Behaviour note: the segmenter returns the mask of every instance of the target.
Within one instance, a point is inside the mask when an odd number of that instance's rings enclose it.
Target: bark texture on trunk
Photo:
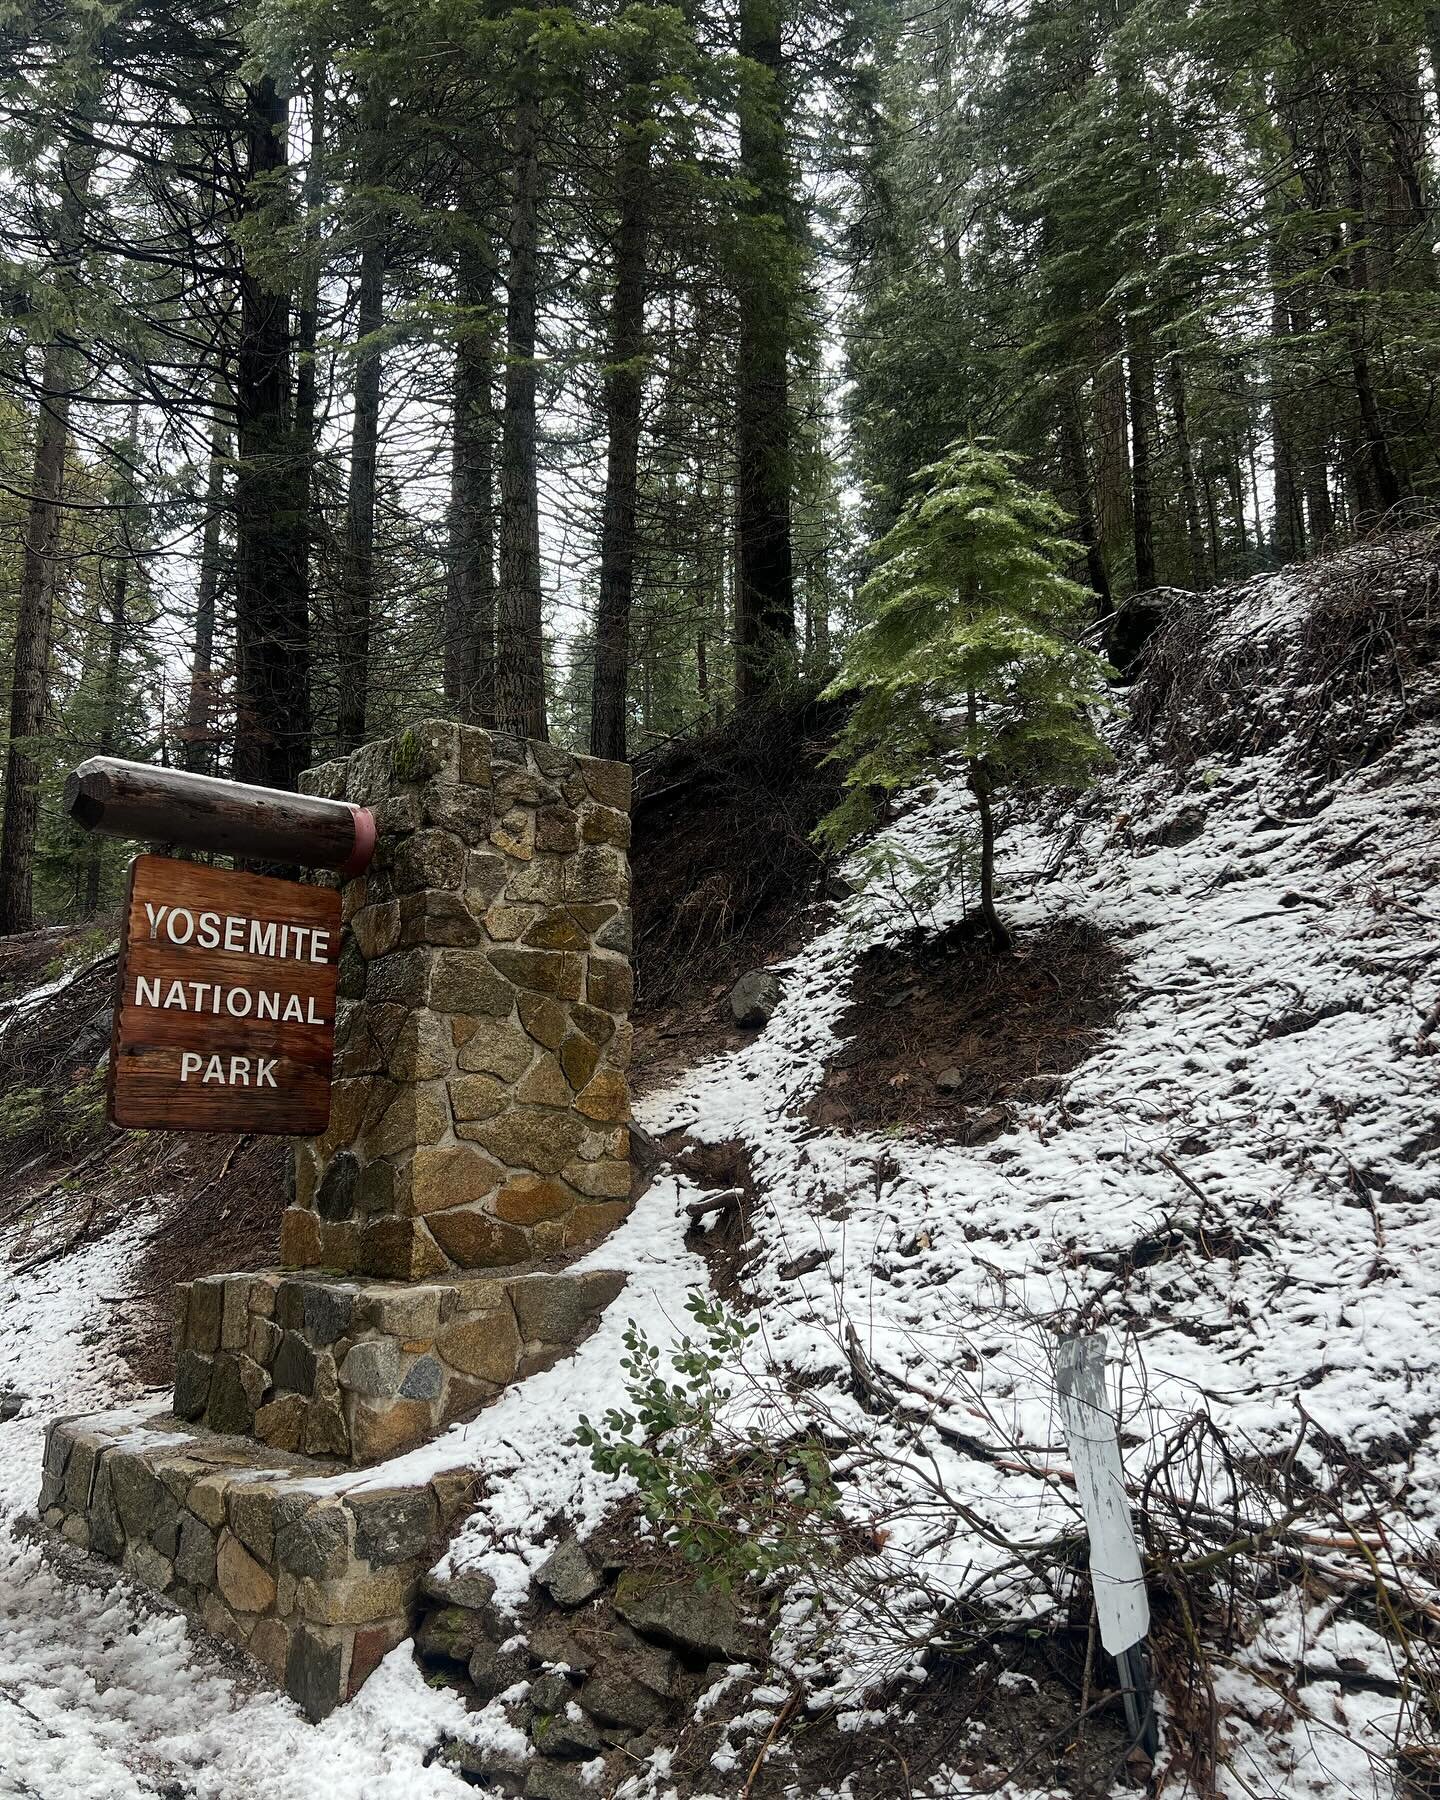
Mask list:
[[[969,785],[975,800],[981,829],[980,885],[981,912],[991,936],[992,946],[998,954],[1008,954],[1014,947],[1010,933],[999,916],[994,897],[995,853],[995,827],[990,776],[983,757],[972,754],[968,757]],[[973,690],[967,694],[967,717],[973,744],[978,718],[977,696]]]
[[[792,325],[790,200],[781,16],[778,0],[740,0],[740,53],[751,65],[753,80],[740,106],[740,169],[752,193],[745,205],[749,234],[739,281],[739,339],[737,355],[737,497],[736,694],[744,700],[769,690],[793,656],[796,624],[791,519],[791,425],[789,413],[788,358]]]
[[[182,736],[182,766],[192,773],[214,774],[213,728],[215,701],[213,653],[218,598],[222,583],[222,538],[225,462],[229,453],[229,432],[218,414],[212,429],[205,512],[186,715]]]
[[[33,924],[33,864],[38,825],[41,770],[36,751],[46,718],[58,577],[66,455],[72,394],[82,377],[83,355],[73,337],[58,332],[44,352],[16,616],[9,731],[4,778],[3,818],[0,822],[0,935],[26,930]],[[58,254],[57,285],[63,294],[74,296],[83,219],[97,158],[94,149],[61,159],[60,180],[62,195],[55,228]],[[83,104],[94,105],[93,94]]]
[[[1097,328],[1097,352],[1099,360],[1095,378],[1096,513],[1100,547],[1111,569],[1123,558],[1133,532],[1128,408],[1122,334],[1118,321],[1107,315]]]
[[[1275,541],[1282,555],[1290,560],[1302,555],[1307,545],[1301,493],[1302,481],[1298,432],[1291,412],[1289,344],[1292,333],[1292,314],[1284,283],[1286,271],[1283,248],[1272,235],[1270,254],[1271,298],[1271,339],[1268,361],[1269,383],[1269,408],[1273,456]]]
[[[378,230],[370,230],[362,247],[358,296],[357,347],[345,534],[337,639],[337,744],[342,755],[364,742],[368,705],[374,581],[374,536],[383,353],[374,339],[384,324],[385,241]]]
[[[603,511],[590,745],[592,755],[618,760],[626,757],[626,704],[629,668],[629,628],[634,585],[637,499],[643,391],[650,143],[646,127],[648,109],[641,103],[632,108],[619,158],[619,212],[609,365],[605,378],[607,469]],[[632,78],[638,90],[644,74],[636,69]]]
[[[1068,471],[1075,496],[1078,537],[1085,550],[1089,582],[1097,597],[1097,617],[1106,618],[1115,611],[1108,568],[1097,529],[1089,464],[1085,440],[1078,378],[1070,383],[1062,407],[1061,429]]]
[[[40,764],[36,752],[45,720],[53,634],[70,391],[78,367],[75,353],[64,344],[52,343],[45,353],[30,498],[23,543],[22,575],[17,613],[8,746],[5,775],[3,838],[0,842],[0,935],[31,929],[33,922],[33,860],[39,813]]]
[[[240,336],[235,363],[237,462],[235,486],[236,546],[236,732],[232,767],[234,779],[291,790],[311,758],[310,665],[306,527],[308,506],[306,456],[294,428],[287,298],[250,267],[242,267]],[[246,137],[247,169],[252,182],[284,167],[286,107],[268,75],[247,90]]]
[[[1205,542],[1189,427],[1187,396],[1184,369],[1179,350],[1172,350],[1165,357],[1165,377],[1176,441],[1186,530],[1190,581],[1192,587],[1198,588],[1202,582],[1205,566]]]
[[[1155,376],[1153,346],[1148,321],[1134,313],[1127,325],[1130,414],[1132,450],[1132,497],[1134,524],[1134,550],[1137,592],[1152,590],[1158,583],[1153,524],[1153,456],[1155,407]]]
[[[513,185],[508,233],[505,377],[500,479],[499,581],[495,667],[496,720],[500,730],[535,739],[548,738],[544,668],[543,621],[539,534],[537,393],[538,227],[539,221],[541,108],[531,75],[531,92],[522,93],[515,110],[512,149]]]
[[[1344,256],[1337,257],[1333,273],[1336,282],[1346,293],[1344,320],[1362,439],[1354,448],[1353,470],[1361,525],[1376,522],[1378,516],[1399,505],[1403,495],[1380,410],[1366,329],[1366,300],[1371,290],[1363,140],[1355,114],[1352,96],[1352,118],[1346,141],[1346,190],[1350,219],[1344,232]]]
[[[319,450],[317,435],[319,300],[321,285],[321,234],[320,211],[324,201],[326,134],[328,126],[328,71],[324,60],[317,60],[312,71],[309,121],[310,139],[302,196],[305,213],[304,233],[305,263],[297,304],[296,323],[295,430],[298,451],[304,458],[303,475],[305,502],[297,552],[305,573],[307,597],[311,585],[310,568],[317,527],[315,479]]]
[[[487,251],[465,244],[456,257],[456,296],[466,315],[459,327],[456,349],[449,520],[449,548],[445,608],[444,689],[448,707],[464,722],[491,728],[495,723],[495,574],[493,349],[488,315],[495,298],[495,269]]]

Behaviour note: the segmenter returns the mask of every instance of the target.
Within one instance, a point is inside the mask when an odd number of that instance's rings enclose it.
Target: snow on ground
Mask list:
[[[28,1396],[20,1417],[0,1425],[0,1800],[241,1800],[449,1800],[471,1790],[442,1767],[424,1767],[424,1757],[466,1717],[455,1695],[428,1689],[404,1646],[392,1655],[352,1705],[312,1728],[289,1701],[257,1684],[241,1662],[97,1560],[85,1559],[76,1579],[13,1525],[33,1508],[39,1488],[44,1429],[48,1419],[138,1397],[107,1351],[108,1296],[123,1294],[126,1269],[144,1234],[144,1219],[28,1276],[0,1275],[0,1391]]]
[[[907,911],[860,900],[792,961],[772,1023],[746,1047],[699,1068],[639,1109],[648,1128],[746,1144],[759,1196],[746,1288],[764,1316],[764,1363],[808,1378],[788,1418],[812,1420],[856,1446],[845,1503],[889,1539],[864,1578],[888,1600],[870,1613],[855,1596],[826,1658],[806,1672],[858,1706],[865,1678],[901,1671],[933,1621],[936,1601],[987,1579],[999,1614],[1047,1606],[1032,1582],[1016,1577],[1008,1544],[1036,1542],[1075,1522],[1068,1490],[1042,1473],[1068,1461],[1053,1412],[1050,1358],[1057,1329],[1108,1323],[1132,1476],[1142,1476],[1175,1426],[1203,1412],[1240,1456],[1283,1457],[1323,1487],[1349,1452],[1377,1476],[1397,1567],[1433,1544],[1440,1515],[1440,1282],[1431,1218],[1440,1183],[1436,1064],[1417,1044],[1440,966],[1440,731],[1425,725],[1365,769],[1318,789],[1276,749],[1269,757],[1198,766],[1184,783],[1132,749],[1074,827],[1016,829],[1004,845],[1004,908],[1021,933],[1061,916],[1089,920],[1127,953],[1127,1000],[1117,1025],[1054,1103],[1034,1106],[1000,1142],[973,1148],[816,1130],[799,1109],[820,1083],[857,955],[909,926]],[[1226,1794],[1389,1794],[1399,1713],[1396,1660],[1385,1640],[1329,1605],[1304,1612],[1286,1595],[1249,1648],[1216,1664],[1229,1746]],[[878,1369],[903,1380],[992,1452],[987,1459],[939,1444],[920,1418],[876,1421],[855,1403],[844,1346],[849,1329]],[[893,834],[909,854],[941,851],[965,825],[966,795],[955,783],[912,814]],[[1270,586],[1249,590],[1256,620],[1224,620],[1224,640],[1294,626]],[[1365,1570],[1342,1543],[1316,1559],[1343,1595]],[[1169,1239],[1169,1253],[1121,1278],[1121,1257],[1144,1239]],[[1234,1500],[1212,1456],[1201,1470],[1215,1506]],[[829,1260],[798,1282],[780,1270],[817,1247]],[[489,1524],[480,1520],[456,1555],[483,1554]],[[970,1511],[945,1523],[937,1489]],[[1299,1680],[1293,1708],[1276,1705],[1277,1690]],[[1406,1575],[1433,1602],[1422,1568]]]
[[[428,1688],[406,1645],[395,1651],[354,1701],[318,1726],[308,1725],[291,1702],[267,1689],[239,1659],[96,1559],[74,1559],[85,1579],[73,1579],[12,1524],[35,1507],[45,1426],[52,1417],[129,1405],[141,1397],[107,1352],[108,1296],[119,1295],[145,1229],[143,1220],[27,1277],[0,1276],[0,1390],[28,1396],[21,1417],[0,1426],[0,1800],[122,1800],[159,1794],[175,1800],[443,1800],[474,1790],[428,1758],[445,1737],[477,1738],[477,1723],[451,1691]],[[568,1439],[579,1411],[601,1412],[615,1396],[614,1374],[628,1317],[659,1337],[680,1321],[685,1292],[704,1281],[704,1267],[674,1227],[678,1187],[659,1181],[621,1230],[587,1260],[630,1272],[625,1295],[578,1357],[534,1378],[475,1422],[389,1464],[315,1486],[378,1485],[482,1460],[492,1485],[479,1513],[502,1594],[519,1600],[543,1551],[534,1541],[536,1522],[567,1508],[584,1530],[594,1527],[608,1499]]]
[[[1108,1323],[1131,1475],[1140,1476],[1177,1423],[1204,1411],[1240,1452],[1283,1455],[1323,1485],[1337,1444],[1361,1455],[1389,1497],[1392,1546],[1433,1542],[1440,1516],[1440,1271],[1428,1218],[1440,1188],[1436,1063],[1416,1047],[1440,974],[1440,903],[1435,899],[1440,731],[1419,725],[1370,766],[1320,789],[1272,755],[1197,767],[1185,782],[1130,750],[1076,820],[1015,828],[1003,845],[1002,905],[1021,935],[1059,916],[1088,919],[1127,955],[1125,1007],[1092,1058],[997,1141],[976,1148],[816,1129],[799,1110],[821,1081],[855,958],[908,925],[904,909],[850,902],[787,967],[782,1005],[765,1032],[643,1103],[644,1124],[747,1145],[758,1195],[746,1287],[766,1325],[737,1404],[806,1405],[808,1418],[851,1445],[843,1504],[885,1536],[831,1643],[815,1644],[794,1618],[781,1625],[780,1648],[864,1730],[866,1680],[911,1666],[948,1594],[979,1591],[1005,1617],[1044,1612],[1049,1603],[1004,1546],[1042,1541],[1074,1523],[1051,1398],[1050,1361],[1057,1329]],[[425,1687],[402,1646],[353,1704],[316,1729],[123,1582],[97,1587],[64,1581],[25,1539],[0,1537],[0,1795],[82,1800],[134,1795],[423,1797],[465,1791],[424,1756],[443,1734],[467,1729],[457,1699]],[[683,1244],[691,1187],[666,1173],[589,1262],[628,1270],[627,1292],[578,1354],[373,1480],[471,1460],[485,1469],[484,1498],[451,1554],[496,1576],[502,1601],[519,1601],[558,1512],[587,1530],[622,1491],[574,1440],[574,1422],[625,1398],[618,1363],[629,1318],[662,1344],[686,1329],[685,1294],[706,1284],[705,1263]],[[1333,1602],[1286,1591],[1267,1604],[1254,1641],[1215,1665],[1229,1795],[1386,1794],[1398,1706],[1390,1648]],[[134,1396],[105,1358],[105,1305],[129,1246],[115,1236],[0,1292],[0,1383],[34,1395],[21,1419],[0,1427],[0,1511],[11,1517],[34,1502],[44,1418]],[[902,849],[922,853],[953,841],[967,807],[958,783],[920,806],[894,830]],[[883,1374],[922,1395],[909,1413],[876,1418],[855,1401],[846,1332]],[[1246,602],[1269,633],[1289,624],[1281,582],[1253,585]],[[1316,1554],[1342,1594],[1361,1566],[1341,1543]],[[1144,1238],[1166,1241],[1165,1254],[1126,1275],[1121,1257]],[[801,1279],[781,1280],[785,1263],[817,1247],[829,1260]],[[750,1710],[760,1735],[784,1693],[773,1687]],[[969,1434],[979,1454],[936,1439],[932,1419]],[[1226,1498],[1213,1458],[1201,1471],[1219,1505]],[[775,1371],[808,1377],[788,1400]],[[644,1789],[665,1793],[663,1755]],[[936,1795],[973,1792],[959,1775]]]

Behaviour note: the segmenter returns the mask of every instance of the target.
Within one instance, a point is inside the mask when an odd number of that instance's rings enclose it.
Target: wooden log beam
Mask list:
[[[367,867],[375,847],[376,827],[370,811],[346,802],[312,797],[107,757],[94,757],[81,764],[67,779],[63,800],[67,814],[85,830],[152,843],[227,854],[249,861],[323,868],[355,876]]]

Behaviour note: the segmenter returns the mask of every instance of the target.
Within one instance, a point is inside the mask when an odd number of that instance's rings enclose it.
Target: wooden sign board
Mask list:
[[[109,1076],[109,1117],[120,1127],[294,1135],[321,1134],[329,1124],[341,918],[339,893],[334,890],[144,854],[131,864],[123,926]]]

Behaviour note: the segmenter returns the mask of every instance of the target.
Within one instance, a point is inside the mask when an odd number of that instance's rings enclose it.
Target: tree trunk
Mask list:
[[[1220,576],[1222,563],[1220,531],[1212,481],[1207,467],[1203,473],[1202,479],[1204,492],[1210,551],[1211,569],[1217,580]]]
[[[1130,543],[1133,529],[1130,478],[1129,420],[1121,333],[1117,320],[1107,315],[1097,327],[1098,364],[1094,386],[1095,390],[1097,527],[1100,544],[1108,568],[1114,568]]]
[[[214,774],[213,737],[214,702],[213,650],[218,599],[221,583],[221,540],[224,500],[224,466],[229,450],[229,434],[218,411],[212,427],[204,528],[203,532],[186,719],[182,734],[182,767],[193,773]]]
[[[310,727],[308,582],[305,564],[306,458],[296,441],[292,409],[287,300],[250,267],[242,267],[240,336],[235,365],[237,464],[235,487],[236,547],[236,731],[232,766],[234,779],[291,790],[310,759]],[[284,168],[286,108],[267,75],[246,91],[246,165],[252,183]]]
[[[1188,409],[1183,364],[1178,350],[1173,350],[1165,357],[1165,375],[1176,438],[1187,538],[1191,586],[1198,589],[1202,582],[1205,558],[1204,535],[1188,421]]]
[[[13,679],[5,782],[3,842],[0,846],[0,935],[27,930],[33,925],[32,872],[39,805],[40,766],[35,751],[43,729],[48,693],[70,394],[76,371],[76,354],[65,344],[52,343],[45,352],[29,508],[23,543],[23,566],[16,619]]]
[[[967,759],[970,789],[975,799],[981,832],[980,891],[981,911],[990,933],[993,949],[1000,954],[1008,953],[1014,948],[1011,935],[999,917],[994,898],[995,832],[991,783],[983,757],[971,753]],[[973,745],[978,715],[977,696],[972,689],[967,696],[967,717]]]
[[[539,74],[532,68],[515,110],[513,141],[513,186],[508,237],[505,382],[500,481],[501,501],[496,669],[496,720],[500,729],[526,738],[548,739],[543,648],[543,622],[539,538],[537,402],[537,277],[541,110],[535,87]]]
[[[382,368],[383,357],[376,338],[384,323],[385,240],[377,224],[370,225],[362,247],[359,282],[356,361],[346,522],[337,640],[338,695],[336,732],[339,752],[346,755],[364,743],[367,720],[374,576],[374,532]]]
[[[1097,597],[1097,617],[1106,618],[1115,612],[1108,569],[1097,531],[1082,419],[1078,378],[1073,378],[1068,385],[1062,405],[1061,429],[1069,475],[1076,499],[1077,532],[1085,550],[1089,582]]]
[[[58,331],[44,352],[28,510],[23,535],[21,578],[16,614],[9,732],[4,781],[3,822],[0,826],[0,935],[31,929],[33,922],[33,861],[39,814],[40,764],[35,752],[44,727],[49,686],[71,395],[80,377],[80,352],[72,339]],[[62,197],[56,225],[58,287],[73,295],[85,206],[97,159],[95,149],[62,158],[59,176]],[[88,113],[94,95],[82,102]]]
[[[445,607],[444,691],[448,706],[461,721],[487,727],[495,725],[495,573],[493,352],[489,312],[494,303],[495,271],[487,250],[465,243],[456,257],[456,294],[465,315],[457,332],[449,523],[449,555]],[[472,210],[473,230],[483,230],[478,208]]]
[[[1249,500],[1254,509],[1256,551],[1263,555],[1267,548],[1263,519],[1258,473],[1255,424],[1256,408],[1247,402],[1245,437],[1246,460],[1249,478]]]
[[[778,0],[740,0],[740,54],[750,65],[751,82],[739,107],[740,171],[751,192],[743,204],[747,233],[738,287],[739,335],[737,354],[737,490],[736,695],[743,700],[767,692],[783,675],[795,648],[795,608],[790,499],[791,445],[788,386],[788,357],[792,325],[792,251],[781,16]]]
[[[637,498],[643,386],[650,151],[642,70],[631,71],[636,101],[632,108],[619,158],[619,223],[610,342],[610,364],[605,376],[605,410],[608,446],[602,529],[590,745],[592,755],[618,760],[626,757],[626,700],[629,663],[629,629],[634,579]]]
[[[310,103],[310,142],[302,194],[304,209],[304,271],[296,310],[295,432],[298,451],[304,458],[303,480],[305,501],[298,553],[305,573],[307,595],[310,587],[310,565],[316,526],[315,473],[318,461],[317,420],[318,373],[316,363],[319,328],[321,234],[320,215],[325,195],[325,145],[328,74],[325,62],[318,58],[312,72]]]
[[[1143,593],[1158,586],[1153,530],[1153,478],[1152,451],[1156,411],[1153,348],[1148,322],[1138,312],[1131,315],[1127,325],[1130,415],[1132,450],[1132,491],[1136,590]]]
[[[125,639],[128,627],[127,600],[130,564],[128,549],[116,562],[105,670],[101,693],[101,726],[95,753],[104,756],[114,755],[117,743],[117,716],[120,704],[121,670]],[[99,834],[92,834],[88,846],[84,915],[89,918],[99,911],[104,840]],[[137,439],[132,432],[132,446]]]
[[[1367,466],[1359,476],[1357,491],[1362,526],[1376,521],[1363,515],[1387,512],[1399,505],[1403,492],[1393,462],[1376,395],[1365,327],[1364,300],[1371,288],[1367,238],[1363,146],[1352,97],[1351,119],[1346,142],[1347,195],[1351,217],[1345,229],[1346,256],[1337,256],[1333,272],[1336,284],[1345,290],[1344,325],[1364,443],[1358,451]]]
[[[1238,442],[1232,438],[1226,472],[1226,480],[1242,558],[1248,556],[1249,548],[1244,482],[1240,459]]]
[[[1291,561],[1303,554],[1305,547],[1305,528],[1299,490],[1296,433],[1291,415],[1288,349],[1291,338],[1291,312],[1282,283],[1285,275],[1282,250],[1273,230],[1270,248],[1271,298],[1269,369],[1269,406],[1274,468],[1273,472],[1275,540],[1282,557]]]

